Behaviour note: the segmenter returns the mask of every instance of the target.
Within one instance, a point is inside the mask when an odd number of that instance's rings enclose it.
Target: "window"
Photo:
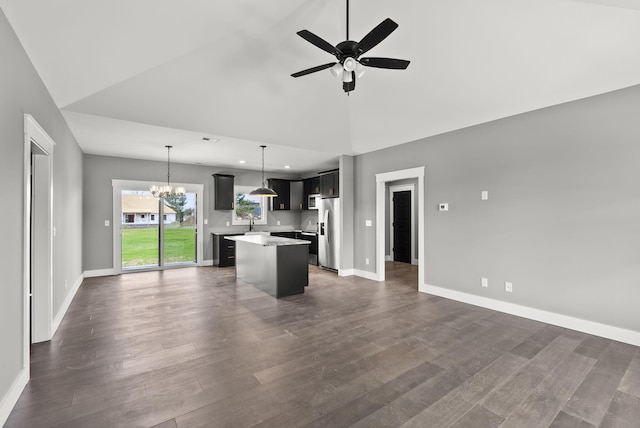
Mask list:
[[[167,221],[165,220],[167,220],[167,216],[165,213],[163,216],[163,220]]]
[[[135,221],[135,215],[133,214],[127,214],[126,217],[126,222],[129,223],[134,223]]]
[[[145,214],[141,214],[141,218],[144,219],[145,219]]]
[[[153,221],[155,220],[155,214],[150,214],[150,220]]]
[[[248,225],[252,218],[254,224],[267,225],[267,215],[266,202],[264,197],[258,197],[249,195],[253,188],[246,186],[234,186],[235,204],[235,209],[232,213],[232,225]]]

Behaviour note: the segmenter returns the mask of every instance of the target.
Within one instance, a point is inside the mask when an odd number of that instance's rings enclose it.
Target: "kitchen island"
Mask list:
[[[249,284],[277,298],[291,295],[304,293],[304,287],[308,285],[308,263],[309,241],[257,234],[254,235],[225,236],[225,239],[236,241],[236,277]]]

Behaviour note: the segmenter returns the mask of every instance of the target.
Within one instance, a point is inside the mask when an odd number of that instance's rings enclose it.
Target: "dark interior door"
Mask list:
[[[394,261],[411,263],[411,238],[412,234],[411,225],[411,191],[393,192],[393,247]]]

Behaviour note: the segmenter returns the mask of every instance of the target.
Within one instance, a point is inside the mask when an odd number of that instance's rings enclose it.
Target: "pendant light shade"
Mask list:
[[[274,190],[267,187],[264,178],[264,150],[266,147],[265,145],[261,145],[262,151],[262,186],[256,189],[248,194],[253,196],[270,197],[277,197],[277,193]]]

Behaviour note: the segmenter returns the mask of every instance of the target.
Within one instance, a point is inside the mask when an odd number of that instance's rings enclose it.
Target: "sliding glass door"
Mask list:
[[[167,219],[164,225],[163,244],[163,257],[165,265],[194,262],[196,261],[196,249],[197,235],[196,220],[197,198],[195,193],[185,193],[185,195],[177,197],[169,197],[164,200],[164,214]]]
[[[120,193],[121,251],[121,266],[123,271],[158,268],[171,265],[186,264],[191,265],[197,263],[197,193],[187,193],[182,196],[171,196],[163,199],[153,197],[149,191],[143,190],[121,189]]]

